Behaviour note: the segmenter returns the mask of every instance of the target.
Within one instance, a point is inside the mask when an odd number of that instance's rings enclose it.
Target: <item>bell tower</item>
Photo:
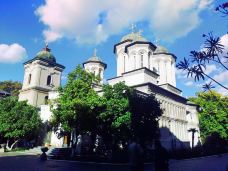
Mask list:
[[[94,53],[92,57],[90,57],[87,61],[83,63],[83,66],[85,70],[91,73],[94,73],[94,75],[99,76],[101,81],[99,82],[102,83],[103,83],[104,75],[104,70],[105,70],[107,66],[108,65],[103,62],[102,61],[99,57],[98,58],[96,54],[97,50],[95,49],[94,48]]]
[[[34,58],[24,63],[24,79],[23,84],[21,92],[20,90],[19,99],[20,101],[27,100],[29,104],[38,107],[41,105],[46,104],[48,99],[48,93],[53,90],[55,90],[60,86],[61,78],[62,71],[63,71],[65,67],[64,66],[57,63],[55,58],[51,52],[51,48],[50,50],[47,44]]]

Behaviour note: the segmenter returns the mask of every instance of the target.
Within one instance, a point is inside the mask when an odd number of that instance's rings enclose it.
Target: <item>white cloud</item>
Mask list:
[[[191,81],[187,81],[189,82],[187,82],[183,84],[187,86],[191,86],[195,83]]]
[[[221,72],[217,74],[213,77],[216,81],[222,84],[223,86],[228,87],[228,71],[224,71],[222,72]],[[217,84],[215,82],[214,84],[216,87],[216,91],[217,91],[222,94],[224,95],[228,95],[228,90],[223,88]]]
[[[216,91],[223,95],[228,96],[228,90],[222,87],[218,87],[217,86]],[[228,84],[224,85],[224,86],[228,87]]]
[[[224,83],[225,82],[227,82],[228,84],[228,71],[223,71],[225,72],[221,72],[213,77],[216,81]]]
[[[206,65],[206,68],[204,72],[208,75],[209,74],[211,74],[219,68],[215,67],[217,66],[213,64],[211,65]]]
[[[202,9],[203,9],[211,4],[212,4],[213,0],[201,0],[199,4],[199,8]]]
[[[227,50],[228,50],[228,34],[224,34],[226,35],[221,36],[220,40],[222,45],[224,45],[224,49]]]
[[[75,40],[79,43],[100,43],[105,41],[109,36],[118,34],[125,29],[132,23],[134,23],[146,21],[150,26],[151,33],[155,34],[154,36],[167,41],[171,41],[175,39],[186,35],[200,23],[199,13],[209,5],[213,0],[161,0],[157,1],[153,0],[126,0],[128,1],[116,0],[103,1],[101,0],[46,0],[44,5],[41,6],[36,10],[36,14],[39,18],[41,22],[47,26],[43,33],[47,41],[51,42],[65,37],[66,38]]]
[[[176,68],[175,70],[176,76],[178,79],[187,78],[187,72],[183,70],[178,69]]]
[[[27,53],[25,48],[20,45],[16,43],[10,45],[4,44],[0,44],[0,63],[15,63],[20,61],[27,57]]]
[[[220,37],[220,42],[224,47],[223,52],[220,57],[221,57],[222,60],[224,64],[228,67],[228,58],[224,58],[224,57],[228,57],[228,34],[226,34]]]

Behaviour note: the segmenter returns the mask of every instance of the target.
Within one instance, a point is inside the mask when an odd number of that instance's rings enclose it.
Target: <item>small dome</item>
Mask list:
[[[143,42],[147,41],[141,34],[140,32],[135,33],[133,32],[131,33],[126,35],[122,37],[121,42],[127,40],[131,40],[135,42],[136,41],[145,41]]]
[[[95,49],[94,49],[94,53],[93,56],[88,59],[87,62],[102,62],[102,61],[99,57],[98,58],[96,54],[97,50]]]
[[[51,51],[48,47],[47,45],[45,48],[44,48],[39,52],[37,54],[35,58],[39,59],[43,59],[47,60],[51,62],[54,62],[55,64],[56,60],[54,56],[50,51]]]
[[[99,57],[95,56],[90,57],[87,61],[90,62],[102,62],[102,61]]]
[[[168,49],[162,46],[157,46],[156,50],[155,48],[155,53],[168,53]]]
[[[83,68],[85,64],[92,63],[93,62],[102,64],[104,67],[105,70],[107,66],[108,65],[103,62],[102,61],[98,56],[97,58],[96,51],[98,50],[94,49],[94,53],[92,57],[90,57],[87,61],[83,63]]]

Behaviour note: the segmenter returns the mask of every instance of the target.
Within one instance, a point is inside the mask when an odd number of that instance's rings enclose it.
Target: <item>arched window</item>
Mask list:
[[[47,85],[50,85],[51,83],[51,75],[48,75],[47,80]]]
[[[29,74],[28,80],[28,84],[32,83],[31,82],[31,74]]]
[[[48,103],[48,96],[45,96],[44,102],[46,106]]]

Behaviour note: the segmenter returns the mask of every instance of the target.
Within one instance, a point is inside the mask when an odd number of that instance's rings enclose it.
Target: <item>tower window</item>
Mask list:
[[[46,100],[44,102],[46,106],[48,103],[48,95],[47,97],[46,95],[44,100]]]
[[[148,69],[150,69],[150,63],[151,53],[149,51],[148,56]]]
[[[102,69],[100,67],[99,69],[99,78],[101,78],[101,73]]]
[[[51,85],[51,75],[48,75],[47,80],[47,85]]]
[[[31,82],[31,74],[29,74],[28,80],[28,84],[32,83]]]

